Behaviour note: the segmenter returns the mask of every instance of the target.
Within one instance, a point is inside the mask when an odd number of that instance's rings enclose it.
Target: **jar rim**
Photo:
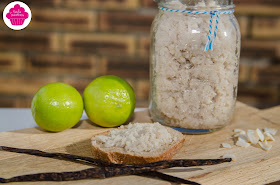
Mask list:
[[[207,11],[212,10],[231,10],[235,8],[235,5],[234,4],[226,5],[209,6],[202,6],[192,5],[188,5],[182,4],[186,7],[182,9],[182,7],[178,8],[178,10],[209,10]],[[174,6],[173,6],[168,4],[168,1],[156,0],[154,1],[157,2],[159,6],[166,8],[171,8],[171,6],[174,10]]]
[[[188,6],[187,8],[183,9],[177,9],[180,10],[198,10],[203,11],[203,10],[207,11],[211,11],[215,10],[219,11],[230,10],[228,11],[233,10],[235,9],[235,5],[229,5],[231,6],[219,7],[206,7],[208,8],[204,7],[200,7]],[[162,6],[161,4],[161,7],[166,8],[168,8],[168,6]]]

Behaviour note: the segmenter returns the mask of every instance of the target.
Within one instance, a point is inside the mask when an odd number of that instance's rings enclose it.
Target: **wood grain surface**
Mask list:
[[[184,178],[204,184],[214,185],[219,184],[264,184],[280,180],[280,115],[280,106],[264,110],[259,110],[238,102],[236,106],[235,116],[230,125],[220,130],[210,134],[202,135],[186,135],[186,141],[180,151],[176,154],[174,158],[188,158],[192,159],[217,158],[225,154],[233,154],[238,158],[234,162],[222,164],[214,166],[207,166],[187,168],[175,168],[162,170],[162,172]],[[85,119],[71,129],[58,133],[52,133],[46,132],[37,127],[33,128],[0,133],[0,145],[23,148],[37,149],[52,152],[63,152],[78,155],[87,156],[91,156],[90,141],[91,137],[108,129],[98,127],[89,121]],[[33,173],[46,172],[51,172],[74,171],[91,167],[81,163],[75,163],[68,161],[39,157],[0,151],[0,177],[7,178],[14,176]],[[266,127],[278,129],[272,149],[269,151],[264,151],[259,147],[251,146],[247,148],[243,148],[233,145],[232,133],[235,128],[249,129],[264,128]],[[105,179],[98,179],[62,182],[40,182],[14,183],[15,184],[36,184],[45,185],[65,184],[69,185],[82,184],[109,185],[133,185],[140,184],[169,185],[171,183],[154,178],[149,178],[137,176],[121,176]],[[147,111],[138,112],[134,114],[133,122],[150,122],[150,118]],[[220,143],[228,143],[232,145],[231,149],[220,148]]]

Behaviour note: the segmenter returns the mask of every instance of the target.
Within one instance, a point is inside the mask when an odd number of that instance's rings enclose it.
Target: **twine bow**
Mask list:
[[[213,50],[213,44],[215,37],[216,39],[217,34],[219,19],[219,15],[218,11],[210,11],[210,16],[211,14],[210,18],[209,31],[208,38],[207,42],[205,46],[205,51],[209,50]],[[216,16],[216,24],[214,32],[214,35],[212,39],[211,35],[212,37],[212,33],[213,17]]]

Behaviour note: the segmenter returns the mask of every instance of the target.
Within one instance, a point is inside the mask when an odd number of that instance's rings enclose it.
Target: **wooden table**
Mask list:
[[[253,108],[239,102],[236,106],[235,116],[231,124],[223,129],[213,133],[204,135],[186,135],[186,141],[183,147],[175,156],[175,158],[218,158],[225,154],[234,154],[238,160],[230,163],[226,163],[214,166],[207,166],[187,168],[175,168],[162,170],[162,172],[184,178],[204,184],[230,184],[234,185],[241,184],[264,184],[280,180],[280,106],[264,110]],[[0,132],[0,145],[15,147],[37,149],[52,152],[63,152],[78,155],[91,156],[90,143],[90,138],[94,135],[108,130],[95,126],[90,121],[83,120],[74,128],[58,133],[52,133],[46,132],[38,128],[34,128],[5,132]],[[33,173],[48,172],[74,171],[89,168],[87,165],[60,160],[12,153],[8,152],[0,151],[0,177],[7,178],[14,176]],[[258,147],[252,146],[245,148],[238,147],[233,145],[232,132],[234,128],[248,129],[265,128],[265,127],[278,129],[272,149],[269,151],[265,151]],[[120,185],[148,184],[159,185],[167,185],[171,183],[157,179],[149,178],[138,176],[122,176],[105,179],[84,180],[67,182],[49,182],[17,183],[20,184],[45,184],[49,185],[56,184],[71,184]],[[147,110],[135,113],[133,122],[150,122]],[[220,144],[224,142],[234,146],[230,149],[220,148]]]

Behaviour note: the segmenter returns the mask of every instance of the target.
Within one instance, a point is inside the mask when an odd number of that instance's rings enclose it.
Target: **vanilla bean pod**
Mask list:
[[[199,183],[192,181],[188,180],[173,176],[166,174],[156,171],[152,171],[144,173],[143,174],[143,175],[153,177],[157,177],[163,180],[165,180],[171,182],[180,183],[187,184],[196,185],[200,185]]]
[[[153,163],[147,163],[142,165],[132,166],[109,167],[91,168],[79,171],[68,172],[56,173],[43,173],[33,174],[18,176],[7,179],[0,178],[1,183],[13,182],[34,181],[60,181],[79,180],[84,179],[101,178],[105,178],[117,176],[122,175],[136,175],[136,174],[149,172],[173,167],[185,167],[203,165],[212,165],[230,161],[230,159],[207,159],[202,161],[200,160],[175,160],[161,161]],[[195,161],[190,163],[189,161]]]
[[[105,174],[103,170],[101,172],[100,168],[90,168],[85,170],[73,172],[53,173],[42,173],[13,177],[9,179],[6,179],[0,178],[0,183],[18,182],[22,182],[26,181],[30,182],[31,181],[63,181],[80,180],[84,179],[101,178],[105,178],[108,176],[98,175],[101,174]],[[143,173],[147,176],[158,176],[162,178],[160,179],[167,180],[173,182],[180,183],[196,185],[200,184],[195,182],[183,179],[158,172],[156,171],[151,171],[153,172],[149,172]]]
[[[104,166],[102,167],[109,166],[125,166],[122,164],[116,164],[107,162],[97,159],[92,158],[90,157],[86,157],[68,154],[60,153],[54,153],[44,152],[39,150],[29,149],[24,149],[9,147],[4,146],[0,146],[0,150],[2,150],[12,152],[21,153],[38,156],[45,157],[55,158],[62,159],[67,159],[76,162],[76,160],[83,161],[95,164],[99,166]],[[138,175],[150,176],[155,177],[155,176],[163,180],[166,180],[172,182],[188,184],[198,184],[198,183],[191,181],[162,173],[161,172],[153,171],[155,172],[151,172],[139,174]]]
[[[28,149],[16,148],[4,146],[0,146],[0,151],[7,151],[17,153],[21,153],[38,156],[42,157],[46,157],[63,159],[74,160],[78,160],[92,163],[98,166],[124,166],[121,164],[116,164],[107,162],[102,160],[89,157],[86,157],[69,154],[61,153],[53,153],[41,151],[42,150]]]
[[[3,146],[0,146],[0,150],[14,152],[19,153],[23,153],[45,157],[49,155],[53,157],[57,157],[71,159],[79,159],[97,164],[99,166],[103,166],[128,167],[135,167],[139,168],[150,167],[159,167],[159,169],[162,169],[176,167],[186,167],[197,166],[212,165],[219,164],[225,162],[231,162],[232,158],[214,159],[184,159],[166,160],[149,163],[140,164],[131,166],[126,166],[122,164],[117,164],[106,162],[101,160],[88,157],[85,157],[68,154],[58,153],[49,153],[38,150],[28,149],[22,149]]]
[[[2,183],[12,182],[35,181],[60,181],[79,180],[84,179],[101,178],[105,178],[123,175],[136,175],[136,174],[149,172],[173,167],[187,167],[191,166],[210,165],[219,164],[225,162],[229,162],[231,159],[215,159],[193,160],[187,160],[181,159],[183,160],[171,160],[161,161],[153,163],[148,163],[140,165],[134,166],[107,167],[91,168],[79,171],[68,172],[56,173],[43,173],[33,174],[18,176],[7,179],[1,178],[0,181]]]
[[[24,175],[20,176],[16,176],[8,179],[0,178],[0,183],[18,182],[37,181],[63,181],[80,180],[84,179],[101,178],[106,178],[104,169],[100,168],[88,168],[90,169],[80,170],[82,171],[64,172],[58,173],[54,172],[48,173],[41,173]]]
[[[72,172],[54,173],[44,173],[34,174],[19,176],[7,179],[0,178],[0,182],[9,182],[32,181],[59,181],[76,180],[94,178],[104,178],[116,176],[121,175],[132,175],[150,172],[153,172],[157,170],[175,167],[185,167],[207,165],[212,165],[219,164],[225,162],[230,162],[231,160],[230,158],[220,159],[196,159],[192,160],[190,159],[186,159],[168,160],[151,163],[142,164],[133,166],[126,166],[119,164],[108,163],[101,160],[97,160],[92,158],[86,157],[77,156],[68,154],[54,153],[49,153],[37,150],[22,149],[0,146],[0,150],[21,153],[23,153],[45,157],[55,157],[71,159],[77,159],[95,163],[101,166],[108,165],[107,167],[97,168],[91,168],[79,171]],[[170,180],[166,174],[162,174],[159,178],[165,178]],[[179,179],[180,178],[173,177],[173,180]],[[184,180],[183,178],[179,180]]]

